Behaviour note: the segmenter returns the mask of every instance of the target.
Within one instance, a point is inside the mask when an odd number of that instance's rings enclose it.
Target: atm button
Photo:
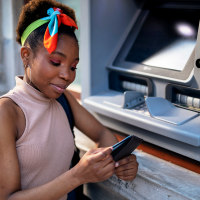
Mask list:
[[[200,68],[200,59],[198,59],[197,58],[196,63],[197,68]]]

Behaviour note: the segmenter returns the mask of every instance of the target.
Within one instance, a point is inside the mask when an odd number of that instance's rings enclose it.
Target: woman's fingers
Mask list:
[[[103,181],[107,179],[114,174],[115,170],[114,162],[111,162],[105,163],[105,161],[101,163],[99,163],[96,165],[96,169],[94,170],[95,174],[98,179],[102,179],[100,180]]]
[[[93,150],[92,150],[88,152],[91,156],[92,154],[92,158],[95,162],[104,160],[105,159],[109,156],[110,156],[112,151],[112,147],[108,147],[106,148],[100,148]]]
[[[136,166],[134,167],[129,169],[123,170],[119,172],[115,170],[115,173],[118,177],[119,178],[123,180],[128,181],[132,180],[136,177],[138,169],[138,166]]]
[[[117,162],[118,163],[114,166],[118,166],[115,169],[115,173],[118,177],[119,178],[123,180],[130,181],[128,180],[133,180],[136,176],[138,169],[138,164],[136,158],[136,156],[135,155],[131,155],[127,157]]]
[[[120,160],[116,163],[117,166],[116,167],[120,166],[125,165],[128,163],[133,162],[137,162],[136,157],[135,155],[131,154],[131,155],[124,158]]]
[[[119,165],[119,166],[115,168],[115,171],[119,173],[122,171],[125,171],[131,169],[137,169],[138,167],[138,163],[136,161],[132,161],[123,165]]]
[[[136,177],[136,173],[135,175],[125,176],[118,176],[119,179],[126,181],[131,181],[135,179]]]
[[[131,168],[121,171],[119,171],[115,170],[115,173],[119,176],[129,176],[136,173],[137,171],[137,166],[132,168]]]
[[[113,148],[110,147],[106,148],[100,148],[95,150],[91,150],[86,153],[81,159],[76,168],[81,176],[84,183],[89,182],[96,182],[105,180],[114,174],[115,164],[113,160],[111,155],[112,149]]]

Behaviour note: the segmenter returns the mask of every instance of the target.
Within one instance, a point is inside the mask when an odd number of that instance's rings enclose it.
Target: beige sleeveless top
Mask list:
[[[23,135],[16,142],[16,148],[19,161],[21,176],[21,185],[22,189],[27,189],[42,185],[52,180],[68,170],[69,169],[74,150],[74,141],[67,117],[63,108],[56,100],[47,98],[40,92],[23,81],[21,77],[16,77],[16,85],[13,90],[10,91],[2,97],[7,97],[12,99],[22,110],[25,116],[26,124]],[[66,200],[67,195],[59,200]]]

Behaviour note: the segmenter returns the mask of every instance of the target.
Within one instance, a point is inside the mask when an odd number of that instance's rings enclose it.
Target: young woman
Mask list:
[[[22,45],[21,50],[21,56],[25,70],[24,76],[16,77],[16,87],[0,98],[0,200],[66,200],[68,193],[78,186],[85,183],[103,181],[115,174],[121,179],[126,180],[133,180],[136,175],[138,166],[135,155],[129,156],[115,163],[112,158],[111,154],[112,150],[111,146],[117,142],[112,133],[104,127],[76,101],[66,88],[74,81],[76,73],[76,66],[79,61],[79,51],[78,42],[74,32],[77,27],[74,11],[70,8],[53,0],[32,0],[23,7],[19,20],[17,28],[17,41]],[[75,126],[89,137],[96,142],[98,148],[88,151],[74,167],[70,169],[70,165],[74,150],[74,141],[67,117],[64,110],[57,100],[64,93],[70,105],[74,118]]]

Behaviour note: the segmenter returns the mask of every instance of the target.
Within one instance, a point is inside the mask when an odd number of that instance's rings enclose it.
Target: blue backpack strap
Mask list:
[[[74,136],[75,138],[73,128],[74,130],[75,123],[72,111],[69,103],[65,95],[63,94],[56,100],[60,103],[64,110],[68,118],[68,119],[73,136]],[[78,199],[85,200],[91,200],[88,197],[83,194],[83,185],[80,185],[80,186],[76,188],[70,192],[68,194],[68,199],[66,200],[80,200]],[[79,161],[80,159],[79,153],[79,149],[77,148],[75,148],[74,154],[71,163],[71,167],[75,166]]]
[[[66,94],[62,94],[58,99],[56,99],[62,106],[66,114],[67,115],[71,130],[73,134],[74,137],[74,131],[73,131],[75,123],[74,120],[73,114],[71,108],[67,99],[65,95]]]
[[[72,111],[68,101],[65,95],[63,94],[57,99],[56,99],[61,105],[63,108],[67,116],[70,126],[73,136],[75,137],[74,135],[74,131],[73,131],[75,123],[74,124],[74,119]],[[68,192],[68,200],[78,200],[77,196],[77,192],[75,191],[78,189],[76,189],[72,190],[69,194]],[[76,153],[76,150],[74,153],[73,159],[72,157],[71,167],[77,163],[78,162],[80,158],[79,157],[79,152]],[[76,163],[74,163],[75,161]]]

